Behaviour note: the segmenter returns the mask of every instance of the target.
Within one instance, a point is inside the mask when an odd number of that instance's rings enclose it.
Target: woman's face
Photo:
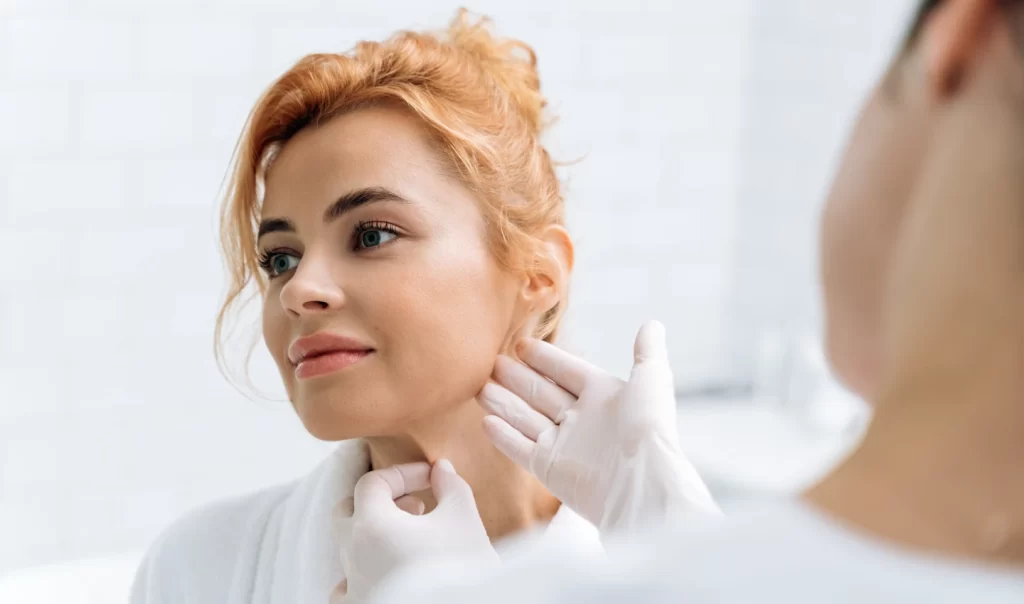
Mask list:
[[[299,132],[280,150],[267,175],[258,246],[269,283],[262,310],[265,342],[280,369],[289,397],[308,431],[323,441],[395,434],[410,422],[471,400],[488,379],[496,356],[525,318],[520,295],[524,280],[503,269],[491,252],[478,199],[445,169],[445,157],[434,148],[424,127],[415,117],[397,108],[361,109]]]

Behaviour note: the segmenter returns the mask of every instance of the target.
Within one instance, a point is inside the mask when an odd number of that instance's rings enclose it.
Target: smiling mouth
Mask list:
[[[374,352],[372,348],[362,350],[331,350],[309,354],[300,360],[295,366],[295,377],[301,380],[323,376],[347,369],[365,359]]]

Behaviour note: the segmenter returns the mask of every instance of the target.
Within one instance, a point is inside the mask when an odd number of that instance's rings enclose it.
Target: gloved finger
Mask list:
[[[413,495],[405,495],[395,500],[395,505],[400,509],[410,514],[418,516],[423,514],[425,510],[425,503],[417,497]]]
[[[357,513],[367,515],[399,511],[393,501],[403,496],[428,489],[430,485],[429,477],[431,468],[430,464],[425,462],[414,462],[416,463],[400,464],[384,469],[370,472],[361,477],[356,485],[354,493],[354,508]]]
[[[475,510],[476,506],[471,487],[458,475],[450,461],[446,459],[439,459],[433,466],[430,475],[431,488],[437,500],[437,510],[453,505],[470,506]]]
[[[641,326],[636,337],[634,347],[634,365],[645,364],[649,362],[667,362],[667,353],[665,329],[663,324],[655,319]]]
[[[483,423],[485,434],[498,450],[518,465],[529,470],[536,443],[517,431],[504,420],[499,417],[491,415],[484,418]]]
[[[636,337],[634,347],[634,362],[629,382],[649,392],[650,397],[659,396],[668,400],[674,400],[674,390],[672,373],[667,351],[664,325],[657,321],[651,321],[640,327]]]
[[[500,354],[496,361],[493,375],[496,381],[524,401],[530,407],[537,410],[552,421],[558,423],[577,400],[574,396],[529,367]],[[523,431],[516,423],[508,422],[514,427]],[[531,436],[535,441],[537,436]]]
[[[604,374],[599,368],[547,342],[531,338],[522,340],[517,351],[521,360],[536,371],[575,397],[579,396],[587,382]]]
[[[542,432],[553,427],[554,423],[547,417],[529,405],[520,398],[503,387],[494,383],[488,382],[481,391],[478,399],[485,410],[504,419],[510,426],[531,440],[536,441]]]

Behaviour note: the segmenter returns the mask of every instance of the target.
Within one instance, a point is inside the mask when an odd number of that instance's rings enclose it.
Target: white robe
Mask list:
[[[295,482],[200,508],[177,521],[156,540],[139,568],[132,590],[132,604],[267,604],[305,602],[327,602],[331,592],[346,576],[331,528],[331,513],[337,503],[354,492],[355,483],[370,467],[367,448],[363,441],[349,441],[342,444],[308,476]],[[514,540],[515,548],[498,548],[503,559],[553,543],[578,545],[580,553],[602,551],[597,529],[563,506],[546,528]]]

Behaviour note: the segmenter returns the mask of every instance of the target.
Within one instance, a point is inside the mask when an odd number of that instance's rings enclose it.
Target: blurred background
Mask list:
[[[27,577],[25,569],[117,559],[128,569],[160,530],[189,507],[300,476],[331,448],[307,435],[285,402],[276,371],[262,347],[253,359],[252,376],[269,397],[251,401],[219,375],[212,352],[212,329],[225,282],[216,241],[218,195],[236,138],[259,92],[306,52],[347,50],[360,39],[380,39],[399,29],[444,27],[460,4],[440,1],[242,0],[2,0],[0,7],[0,240],[11,262],[0,277],[0,575]],[[542,86],[559,121],[548,137],[554,157],[580,161],[564,169],[570,226],[579,250],[564,346],[619,374],[628,372],[636,327],[655,317],[666,323],[679,390],[681,427],[688,451],[720,497],[797,490],[839,458],[864,425],[864,409],[829,378],[820,349],[820,306],[816,280],[816,220],[834,162],[862,97],[885,66],[911,8],[911,0],[661,0],[607,1],[481,0],[464,5],[494,18],[499,33],[528,41],[538,54]]]

